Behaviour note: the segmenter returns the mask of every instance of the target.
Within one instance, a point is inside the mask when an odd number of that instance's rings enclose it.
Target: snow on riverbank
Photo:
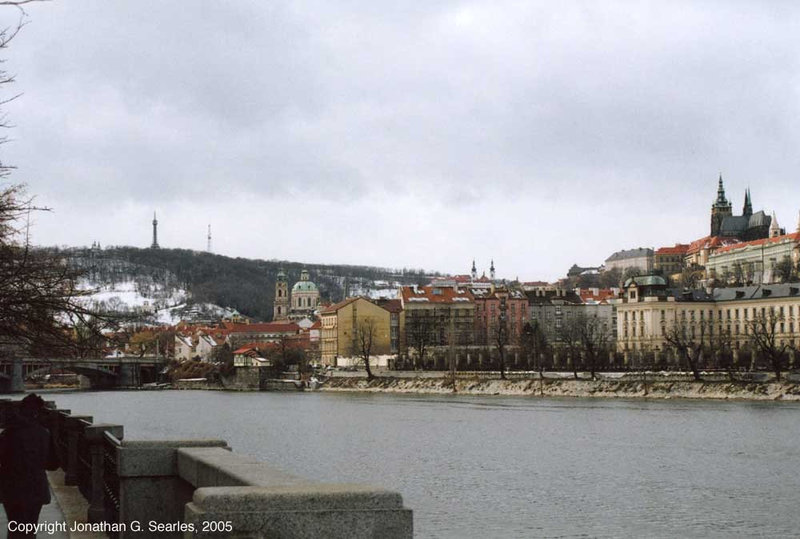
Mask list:
[[[639,381],[577,380],[494,380],[473,378],[475,379],[457,379],[455,392],[459,394],[478,395],[503,395],[561,397],[645,398],[666,398],[769,400],[800,401],[800,384],[795,382],[748,383],[738,382],[669,382],[665,381],[645,383]],[[348,377],[329,379],[320,390],[327,391],[349,391],[439,394],[453,393],[453,382],[448,378],[377,378],[370,382],[363,378]]]

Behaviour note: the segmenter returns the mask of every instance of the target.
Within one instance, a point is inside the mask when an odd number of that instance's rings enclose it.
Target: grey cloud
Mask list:
[[[625,201],[635,200],[644,217],[663,206],[680,207],[686,224],[713,198],[715,177],[722,170],[730,182],[734,202],[743,187],[761,183],[771,191],[753,191],[757,201],[794,215],[795,209],[780,196],[794,186],[800,139],[797,96],[800,8],[791,3],[709,2],[574,2],[556,6],[551,2],[210,2],[107,2],[84,0],[35,4],[29,10],[32,22],[7,54],[25,97],[10,106],[19,141],[3,150],[23,170],[33,189],[63,205],[117,203],[121,200],[153,205],[171,200],[202,201],[221,192],[274,201],[306,199],[353,201],[384,193],[415,193],[434,212],[439,204],[475,212],[485,199],[507,198],[569,208],[575,199],[588,199],[611,215],[629,212]],[[669,241],[664,231],[653,231],[654,241]],[[676,234],[699,236],[687,227]]]

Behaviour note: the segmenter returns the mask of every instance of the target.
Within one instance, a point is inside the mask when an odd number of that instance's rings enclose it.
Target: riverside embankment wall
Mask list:
[[[448,377],[401,378],[391,377],[382,377],[369,381],[362,377],[333,377],[322,386],[321,391],[346,391],[436,394],[503,395],[558,397],[646,398],[665,398],[771,400],[800,401],[800,383],[792,381],[753,382],[665,380],[594,380],[554,379],[514,379],[456,378],[455,383]]]

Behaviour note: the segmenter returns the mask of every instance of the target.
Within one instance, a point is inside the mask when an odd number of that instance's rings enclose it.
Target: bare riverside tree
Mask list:
[[[37,208],[22,186],[3,184],[13,169],[4,160],[0,162],[0,346],[9,350],[36,349],[42,352],[72,355],[86,355],[86,345],[100,345],[103,340],[96,337],[99,318],[79,300],[86,293],[78,289],[76,283],[79,273],[68,266],[64,258],[43,249],[33,249],[30,242],[30,214],[46,208]],[[0,30],[0,50],[6,49],[25,23],[25,14],[21,7],[35,0],[1,1],[0,6],[14,6],[19,8],[21,17],[17,24]],[[13,96],[0,101],[0,127],[9,128],[1,107],[19,96]],[[0,68],[0,87],[13,82],[14,77]],[[80,328],[80,335],[74,333],[74,327]],[[6,137],[0,137],[0,144],[7,141]],[[89,338],[88,332],[94,332],[94,336]]]
[[[574,329],[582,352],[583,352],[586,366],[590,372],[592,379],[596,379],[596,373],[601,364],[602,357],[608,354],[612,339],[612,335],[605,321],[594,314],[590,315],[583,311],[577,314],[570,322],[574,325]]]
[[[506,379],[505,370],[505,362],[506,348],[509,343],[510,339],[507,316],[507,306],[505,297],[500,297],[500,311],[497,325],[493,329],[493,341],[498,353],[500,375],[501,379]]]
[[[788,343],[779,340],[778,335],[783,332],[784,317],[782,312],[777,312],[771,307],[755,316],[748,321],[748,327],[750,335],[750,340],[755,352],[768,359],[777,380],[781,380],[783,357],[790,347]]]
[[[724,368],[728,374],[729,380],[736,381],[736,375],[733,352],[733,339],[730,331],[721,329],[717,333],[715,337],[708,339],[712,342],[713,351],[717,356],[719,360],[719,367]]]
[[[542,375],[544,368],[544,363],[542,359],[542,355],[547,347],[547,340],[537,320],[531,322],[526,322],[523,326],[520,343],[520,347],[529,369],[536,369]]]
[[[669,328],[664,327],[665,332],[663,336],[666,343],[674,349],[686,363],[696,381],[701,381],[700,366],[703,356],[704,344],[703,342],[707,327],[707,324],[702,322],[697,327],[687,324],[686,319],[675,320]]]
[[[574,377],[577,381],[578,377],[578,361],[582,344],[579,324],[574,317],[568,315],[561,321],[561,325],[557,330],[558,338],[565,350],[570,361]]]
[[[432,317],[426,311],[419,311],[411,310],[407,312],[405,331],[406,329],[407,348],[413,348],[415,353],[414,364],[414,368],[424,368],[426,355],[428,348],[436,343],[439,327],[435,313]]]
[[[378,328],[376,320],[372,317],[366,317],[358,322],[355,329],[355,333],[353,336],[351,356],[359,358],[359,362],[363,365],[366,371],[368,380],[373,380],[375,377],[371,371],[370,362],[371,357],[375,340],[377,338]]]

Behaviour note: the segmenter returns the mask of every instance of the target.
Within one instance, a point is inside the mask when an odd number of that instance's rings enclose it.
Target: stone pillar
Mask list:
[[[85,421],[92,422],[92,416],[68,416],[66,420],[67,451],[66,462],[62,462],[62,467],[65,471],[65,475],[64,479],[65,485],[78,485],[79,479],[78,469],[79,463],[79,437],[84,427],[81,421]]]
[[[94,523],[106,521],[105,508],[105,494],[103,481],[104,477],[104,456],[105,432],[109,432],[118,439],[123,439],[123,426],[110,424],[96,424],[86,428],[85,435],[90,448],[91,460],[91,472],[92,480],[90,505],[87,514],[88,521]]]
[[[167,523],[182,520],[185,504],[191,501],[194,487],[179,477],[177,466],[177,449],[183,447],[227,447],[226,441],[218,440],[126,441],[122,442],[117,454],[117,468],[119,479],[119,522],[129,524],[135,520],[143,524],[151,521]],[[120,539],[143,537],[141,532],[136,532],[128,525],[128,529],[120,534]]]
[[[66,436],[65,422],[71,411],[68,409],[61,409],[57,410],[54,410],[51,420],[51,425],[50,429],[51,435],[55,443],[60,466],[64,470],[66,470],[67,464],[67,455],[63,449],[63,441]]]
[[[138,387],[139,378],[138,374],[139,365],[132,363],[121,363],[119,369],[117,380],[117,385],[121,387]]]
[[[15,393],[24,392],[25,388],[24,386],[23,365],[23,359],[15,357],[12,360],[11,374],[10,379],[10,392]]]

